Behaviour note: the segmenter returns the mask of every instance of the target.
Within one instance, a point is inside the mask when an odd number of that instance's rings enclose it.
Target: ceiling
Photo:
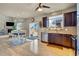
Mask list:
[[[38,16],[48,13],[56,11],[65,9],[69,8],[73,6],[75,6],[75,4],[71,3],[44,3],[42,4],[52,7],[50,9],[46,9],[44,8],[42,12],[35,11],[35,9],[38,5],[38,3],[0,3],[0,14],[7,16],[16,17],[22,17],[26,18],[29,17]]]

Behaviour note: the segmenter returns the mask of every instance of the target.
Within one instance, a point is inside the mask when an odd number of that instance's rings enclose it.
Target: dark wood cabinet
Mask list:
[[[46,33],[42,32],[41,34],[42,36],[41,41],[44,42],[48,42],[48,44],[54,44],[62,46],[71,48],[75,49],[76,47],[75,48],[76,43],[74,42],[76,42],[74,37],[74,39],[72,39],[73,35],[68,34],[64,34],[52,33]]]
[[[48,42],[49,44],[52,43],[63,46],[70,47],[71,49],[72,45],[72,42],[71,35],[65,34],[60,34],[52,33],[48,33]]]
[[[63,41],[62,43],[62,35],[60,34],[55,34],[55,43],[61,45],[62,45]]]
[[[55,43],[56,35],[57,34],[48,33],[48,43]]]
[[[73,12],[65,13],[64,16],[64,26],[76,26],[77,16],[77,12],[75,11]]]
[[[62,39],[63,43],[62,45],[69,47],[72,47],[72,40],[70,35],[65,34],[64,36],[63,34],[63,41]]]
[[[76,12],[72,12],[72,26],[76,26],[77,24],[77,12],[75,11]]]
[[[48,42],[51,43],[62,45],[62,35],[61,34],[49,33],[48,34]]]
[[[47,17],[43,17],[43,27],[48,27],[48,18]]]

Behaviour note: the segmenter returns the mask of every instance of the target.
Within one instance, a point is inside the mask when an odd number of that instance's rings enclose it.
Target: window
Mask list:
[[[64,22],[63,23],[64,19],[63,21],[64,16],[62,15],[57,15],[59,16],[55,16],[49,17],[49,27],[62,27]]]

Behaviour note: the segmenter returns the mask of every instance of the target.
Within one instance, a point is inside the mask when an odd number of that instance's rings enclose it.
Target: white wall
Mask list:
[[[14,19],[15,23],[22,23],[22,30],[25,30],[28,36],[29,34],[29,23],[33,22],[32,21],[32,20],[28,18],[28,19],[23,18],[25,19],[21,18],[16,18]]]
[[[0,30],[4,29],[5,25],[5,16],[0,15]]]
[[[0,30],[4,29],[6,32],[8,28],[6,25],[6,22],[12,21],[10,22],[15,22],[15,24],[19,22],[22,23],[22,30],[25,30],[28,36],[29,34],[29,23],[33,22],[30,20],[32,19],[26,18],[28,19],[24,18],[20,18],[10,17],[2,15],[0,15]]]

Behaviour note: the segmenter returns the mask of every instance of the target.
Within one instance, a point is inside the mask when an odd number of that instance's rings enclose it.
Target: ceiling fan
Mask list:
[[[44,5],[43,6],[40,2],[38,6],[35,10],[36,11],[42,11],[42,8],[51,8],[48,6]]]

